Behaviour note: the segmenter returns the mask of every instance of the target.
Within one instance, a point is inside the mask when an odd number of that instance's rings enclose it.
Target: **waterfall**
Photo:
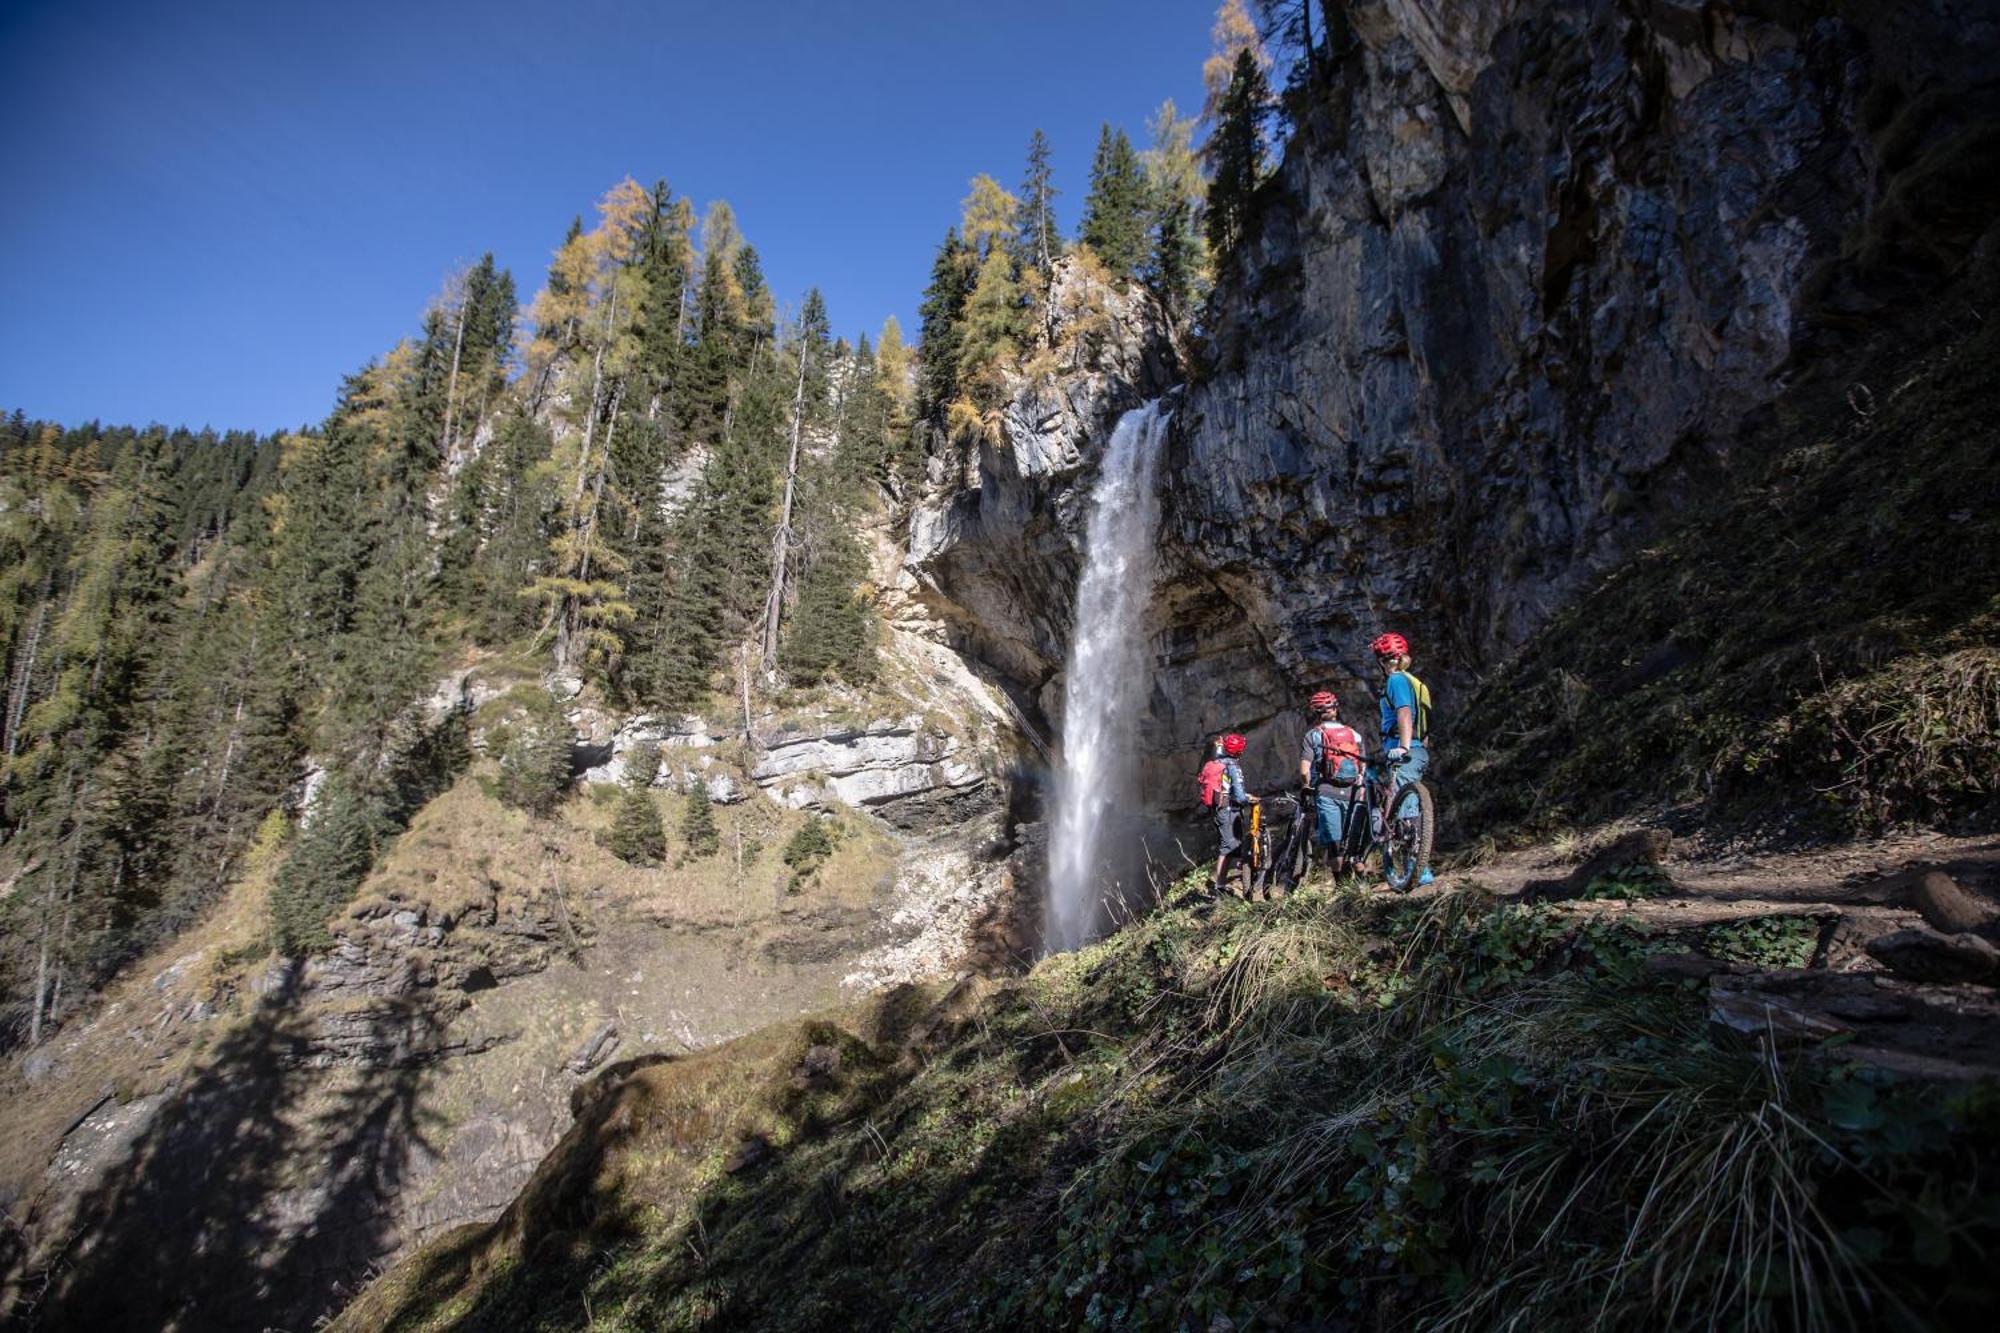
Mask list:
[[[1118,893],[1118,868],[1136,848],[1114,845],[1110,826],[1137,809],[1136,739],[1151,685],[1152,665],[1145,646],[1144,622],[1155,574],[1154,539],[1160,513],[1155,483],[1168,414],[1155,400],[1122,415],[1106,450],[1086,525],[1083,572],[1078,587],[1062,714],[1062,756],[1055,784],[1056,810],[1050,834],[1043,942],[1052,951],[1072,949],[1090,941],[1103,925],[1103,900]]]

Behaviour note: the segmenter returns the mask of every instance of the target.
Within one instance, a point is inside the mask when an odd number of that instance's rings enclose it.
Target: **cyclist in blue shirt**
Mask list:
[[[1427,741],[1430,703],[1428,690],[1410,671],[1409,642],[1400,634],[1389,632],[1379,635],[1371,646],[1385,677],[1380,706],[1383,758],[1391,767],[1396,785],[1421,780],[1428,767]],[[1417,882],[1429,885],[1434,877],[1427,866]]]
[[[1231,732],[1220,740],[1216,757],[1221,763],[1220,782],[1213,808],[1214,820],[1218,836],[1218,855],[1209,887],[1209,898],[1219,897],[1234,867],[1248,852],[1243,842],[1246,835],[1241,816],[1243,811],[1261,799],[1246,791],[1239,761],[1247,746],[1246,737]]]

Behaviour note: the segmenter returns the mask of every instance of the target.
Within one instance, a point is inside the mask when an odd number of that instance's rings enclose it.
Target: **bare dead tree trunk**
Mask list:
[[[809,340],[801,340],[799,356],[799,371],[796,383],[789,454],[779,525],[774,536],[771,586],[766,602],[763,628],[762,669],[768,679],[776,673],[779,623],[784,595],[803,421],[803,395],[810,352]]]
[[[439,447],[441,456],[449,457],[452,448],[456,387],[459,376],[465,321],[465,300],[461,295],[458,305],[453,353],[447,388],[447,405]]]
[[[579,580],[588,582],[595,538],[617,420],[624,390],[622,379],[614,390],[609,407],[610,420],[607,426],[603,460],[596,469],[592,490],[592,502],[587,516],[579,570]]]
[[[55,877],[51,869],[42,909],[42,926],[38,948],[29,1036],[29,1047],[40,1046],[44,1006],[48,991],[51,940],[55,910]]]
[[[44,896],[40,937],[38,947],[29,1040],[30,1047],[41,1043],[45,1014],[50,1013],[51,982],[50,969],[56,953],[66,945],[69,918],[80,873],[80,843],[82,832],[82,817],[79,809],[70,841],[68,871],[60,897],[60,907],[64,920],[61,930],[64,939],[58,944],[56,919],[59,906],[55,868],[51,865],[47,890]],[[75,791],[73,775],[66,787],[64,805],[69,805],[69,794]],[[86,783],[80,805],[88,802],[90,790]]]
[[[585,430],[572,496],[572,513],[580,506],[590,472],[594,451],[595,431],[600,402],[604,353],[615,324],[617,291],[614,285],[608,298],[604,333],[593,355],[592,376]],[[558,665],[564,668],[571,666],[579,602],[575,594],[564,596],[558,620],[556,652]]]
[[[10,694],[5,722],[5,753],[11,757],[17,751],[19,727],[25,714],[28,696],[32,688],[32,674],[48,610],[48,595],[52,573],[45,572],[38,609],[27,639],[22,658],[10,687]]]

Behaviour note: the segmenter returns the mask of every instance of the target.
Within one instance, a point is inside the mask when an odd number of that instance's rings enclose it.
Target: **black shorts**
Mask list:
[[[1216,807],[1214,816],[1218,839],[1218,856],[1227,856],[1241,849],[1243,842],[1240,830],[1240,811],[1236,806],[1224,804]]]

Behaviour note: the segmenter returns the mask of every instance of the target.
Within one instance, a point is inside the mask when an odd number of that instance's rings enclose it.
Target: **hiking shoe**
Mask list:
[[[1421,887],[1431,885],[1434,881],[1434,876],[1430,868],[1427,865],[1420,874],[1417,881],[1417,886]]]

